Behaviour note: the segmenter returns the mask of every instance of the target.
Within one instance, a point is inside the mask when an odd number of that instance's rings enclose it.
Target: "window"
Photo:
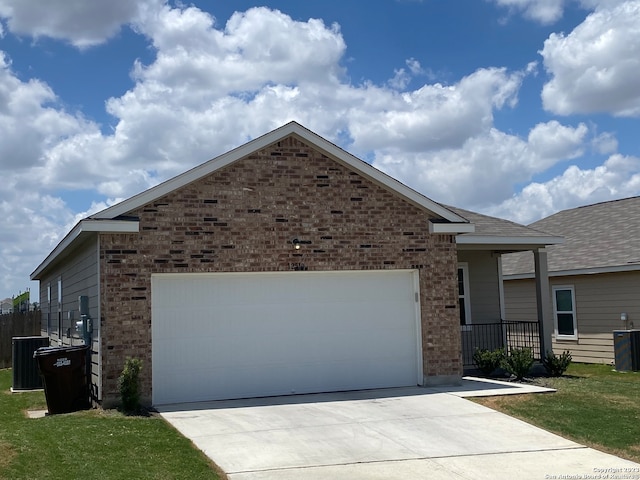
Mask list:
[[[58,340],[60,345],[62,345],[63,331],[62,308],[63,310],[62,299],[63,299],[62,292],[62,280],[60,276],[57,283],[58,311]]]
[[[576,317],[575,304],[575,294],[573,286],[552,286],[553,298],[555,333],[557,338],[562,339],[577,339]]]
[[[470,297],[469,290],[469,284],[468,263],[460,263],[458,266],[458,281],[459,299],[460,321],[460,325],[462,326],[471,325]]]
[[[47,336],[51,336],[51,285],[50,282],[47,286]]]

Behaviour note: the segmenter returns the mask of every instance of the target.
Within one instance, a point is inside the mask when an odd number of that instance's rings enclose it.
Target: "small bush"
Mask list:
[[[473,355],[473,361],[476,367],[485,375],[491,375],[496,369],[500,367],[505,355],[504,349],[487,350],[489,349],[476,349]]]
[[[137,412],[140,406],[140,399],[139,376],[142,366],[142,361],[139,359],[127,358],[123,371],[118,380],[119,390],[122,403],[122,409],[126,412],[132,413]]]
[[[557,377],[562,376],[567,369],[571,363],[572,359],[571,353],[568,350],[557,356],[554,352],[547,351],[545,357],[542,361],[542,363],[548,375],[553,377]]]
[[[534,361],[532,352],[530,348],[523,348],[519,349],[513,349],[503,361],[502,366],[507,372],[515,376],[517,380],[521,380],[529,373]]]

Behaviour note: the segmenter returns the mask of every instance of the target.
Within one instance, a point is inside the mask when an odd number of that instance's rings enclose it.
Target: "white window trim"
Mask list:
[[[63,303],[62,282],[62,278],[63,277],[59,276],[57,282],[57,295],[58,303],[57,316],[56,320],[58,333],[58,341],[59,347],[63,345],[64,334]]]
[[[52,331],[51,322],[51,309],[51,283],[48,283],[47,286],[47,336],[51,336]]]
[[[553,285],[552,288],[553,313],[554,323],[554,330],[555,338],[559,340],[578,340],[577,316],[576,307],[575,290],[573,285]],[[556,297],[556,290],[569,290],[571,293],[572,304],[573,326],[574,335],[570,335],[560,334],[558,330],[558,313]],[[559,312],[562,313],[569,313],[567,312]]]
[[[466,324],[461,326],[463,330],[470,330],[472,322],[470,299],[469,272],[469,267],[467,262],[458,262],[458,269],[462,269],[463,273],[463,287],[465,292],[464,299],[465,312],[466,320]],[[460,293],[459,296],[460,299]]]

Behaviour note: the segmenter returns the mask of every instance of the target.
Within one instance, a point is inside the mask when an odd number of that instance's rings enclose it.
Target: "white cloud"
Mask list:
[[[436,149],[461,147],[466,139],[490,128],[493,123],[493,110],[502,108],[506,104],[513,106],[517,100],[517,93],[523,77],[521,72],[509,74],[505,69],[480,69],[453,85],[427,84],[416,90],[401,94],[372,86],[359,93],[364,99],[350,113],[349,129],[354,142],[353,146],[358,151],[381,149],[397,149],[413,152],[422,152]]]
[[[164,6],[160,13],[151,16],[139,25],[140,31],[151,38],[158,51],[156,60],[149,66],[136,65],[135,76],[146,94],[176,96],[178,102],[187,101],[189,106],[220,95],[255,91],[266,84],[315,83],[334,82],[342,73],[339,62],[346,48],[337,24],[328,28],[321,20],[311,19],[306,22],[297,22],[281,12],[264,8],[253,8],[243,13],[235,12],[222,30],[214,29],[214,18],[194,7],[178,10]]]
[[[564,0],[493,0],[498,6],[507,7],[513,13],[515,12],[522,13],[524,17],[545,25],[554,23],[562,17],[566,1]]]
[[[18,289],[23,291],[29,287],[29,275],[36,263],[43,259],[47,252],[51,250],[62,237],[61,223],[65,224],[73,218],[73,214],[60,199],[49,195],[41,195],[33,188],[21,188],[20,184],[7,190],[6,185],[0,188],[0,218],[2,218],[2,229],[0,229],[0,290],[4,293],[3,297],[18,294]],[[36,297],[31,301],[37,301]]]
[[[612,199],[637,195],[640,190],[640,158],[616,154],[609,157],[603,164],[592,169],[582,169],[577,166],[573,165],[566,169],[563,174],[543,183],[532,183],[526,186],[520,193],[505,201],[496,207],[486,209],[489,214],[511,219],[520,223],[527,224],[561,210]]]
[[[47,84],[37,80],[20,81],[11,70],[10,63],[5,54],[0,50],[0,130],[2,137],[0,144],[0,170],[16,169],[21,170],[42,165],[42,161],[49,149],[55,146],[61,139],[95,127],[80,116],[69,114],[54,105],[58,98]]]
[[[594,137],[592,141],[592,146],[596,152],[603,155],[615,153],[618,148],[618,141],[614,134],[610,132],[604,132]]]
[[[567,127],[554,120],[550,121],[551,122],[538,124],[530,131],[528,138],[528,145],[532,152],[541,158],[550,159],[569,159],[578,157],[584,153],[583,147],[585,138],[588,132],[586,125],[581,123],[577,128]]]
[[[474,210],[481,210],[512,196],[514,184],[530,181],[533,176],[544,171],[562,161],[576,156],[583,147],[588,130],[582,123],[576,128],[561,125],[554,121],[544,124],[538,124],[531,130],[527,141],[492,128],[476,136],[468,138],[460,148],[443,149],[431,152],[411,153],[399,151],[381,151],[376,156],[374,165],[418,190],[424,192],[435,200]]]
[[[600,152],[615,153],[616,141],[611,133],[593,137],[596,126],[565,125],[553,120],[533,126],[525,138],[498,130],[493,120],[496,110],[516,107],[521,84],[537,71],[534,62],[516,72],[501,68],[480,68],[449,84],[425,83],[414,89],[408,85],[425,72],[415,59],[408,58],[396,85],[350,84],[342,66],[346,47],[338,25],[326,25],[320,20],[297,21],[278,11],[258,7],[233,15],[226,25],[218,25],[212,16],[194,7],[172,8],[152,2],[130,19],[138,33],[146,36],[156,52],[152,62],[133,65],[134,87],[119,97],[107,99],[106,110],[114,119],[113,131],[107,133],[78,114],[65,112],[50,86],[38,80],[22,81],[14,75],[6,58],[0,56],[0,132],[11,132],[8,141],[0,142],[0,169],[9,169],[0,192],[0,213],[11,216],[16,226],[3,232],[0,265],[8,275],[25,277],[78,219],[118,199],[132,195],[294,119],[437,200],[484,212],[496,204],[529,212],[542,202],[504,204],[513,194],[513,185],[526,183],[545,170],[580,154],[589,144]],[[76,189],[80,186],[112,200],[91,205],[83,212],[73,212],[59,196],[61,190]],[[611,160],[609,170],[627,172],[632,168]],[[20,240],[20,235],[36,230],[43,236]],[[33,193],[22,200],[16,193],[21,188]],[[546,194],[552,203],[557,191],[549,188]],[[79,37],[64,36],[79,45]],[[0,288],[11,280],[0,278]]]
[[[99,44],[116,34],[122,25],[130,23],[136,19],[140,11],[150,4],[161,4],[164,0],[138,0],[134,2],[127,0],[93,1],[76,0],[0,0],[0,16],[8,19],[7,24],[11,32],[36,38],[45,37],[68,41],[79,49]]]
[[[410,71],[413,75],[419,75],[424,73],[424,70],[423,70],[419,61],[413,58],[410,58],[406,60],[406,64]]]
[[[551,78],[544,86],[542,96],[544,108],[556,114],[567,115],[577,113],[605,112],[618,116],[640,117],[640,82],[637,75],[640,70],[640,0],[630,0],[599,8],[587,17],[584,22],[567,35],[560,33],[551,34],[540,53],[544,59],[544,65]]]
[[[403,68],[394,70],[394,77],[388,82],[391,87],[397,90],[404,90],[407,86],[411,80],[411,75]]]

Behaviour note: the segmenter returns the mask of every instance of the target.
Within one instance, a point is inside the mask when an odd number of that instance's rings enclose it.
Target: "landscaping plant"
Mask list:
[[[500,367],[505,357],[505,353],[503,349],[499,348],[494,350],[482,349],[476,349],[473,355],[473,361],[476,367],[485,375],[490,376],[496,369]]]
[[[139,410],[140,402],[140,397],[139,376],[142,366],[142,361],[139,359],[131,358],[127,358],[125,364],[123,371],[118,380],[119,390],[121,397],[123,411],[131,413],[135,413]]]
[[[548,375],[553,377],[557,377],[562,376],[567,369],[571,363],[572,359],[571,353],[569,351],[565,351],[561,354],[557,355],[553,352],[547,351],[545,356],[542,361],[542,363]]]
[[[530,348],[522,348],[518,349],[512,349],[503,361],[501,366],[509,373],[515,376],[517,380],[522,380],[529,372],[534,362],[533,354]]]

